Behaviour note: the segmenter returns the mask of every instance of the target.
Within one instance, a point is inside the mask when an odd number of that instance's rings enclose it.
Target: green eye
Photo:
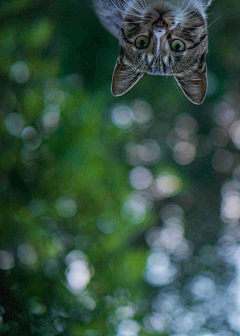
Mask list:
[[[171,45],[171,49],[176,52],[181,52],[185,50],[185,44],[180,40],[174,40]]]
[[[136,47],[140,49],[144,49],[148,47],[149,43],[149,41],[148,37],[144,36],[141,36],[137,38],[135,42]]]

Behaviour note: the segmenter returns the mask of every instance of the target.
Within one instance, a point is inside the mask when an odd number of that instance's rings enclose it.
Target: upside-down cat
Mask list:
[[[174,76],[178,84],[188,99],[195,104],[201,104],[205,98],[207,86],[207,70],[205,58],[208,51],[208,35],[205,11],[210,4],[212,0],[94,0],[94,6],[97,16],[104,27],[112,34],[119,39],[120,46],[120,50],[113,76],[112,83],[112,95],[119,96],[124,94],[134,86],[141,78],[145,74],[169,76]]]

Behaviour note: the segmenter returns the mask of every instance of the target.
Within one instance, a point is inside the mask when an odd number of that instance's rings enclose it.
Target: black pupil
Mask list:
[[[180,42],[179,44],[178,42],[175,46],[175,50],[177,51],[181,51],[182,49]]]
[[[140,47],[142,48],[146,47],[146,43],[145,39],[141,39],[140,42]]]

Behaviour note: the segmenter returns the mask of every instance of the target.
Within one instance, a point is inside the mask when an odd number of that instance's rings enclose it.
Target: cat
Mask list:
[[[206,10],[209,6],[212,0],[93,0],[95,11],[102,25],[113,35],[119,39],[120,49],[112,79],[112,92],[113,96],[121,96],[131,89],[145,74],[168,76],[173,76],[187,98],[194,104],[202,104],[205,98],[207,87],[207,74],[206,57],[208,50],[208,35],[206,17]]]

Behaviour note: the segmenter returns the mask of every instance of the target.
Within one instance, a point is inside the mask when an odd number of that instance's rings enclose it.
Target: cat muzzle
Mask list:
[[[162,14],[161,14],[159,19],[153,23],[153,32],[157,38],[159,38],[165,34],[166,32],[166,28],[167,30],[168,25],[164,20],[162,17]]]

